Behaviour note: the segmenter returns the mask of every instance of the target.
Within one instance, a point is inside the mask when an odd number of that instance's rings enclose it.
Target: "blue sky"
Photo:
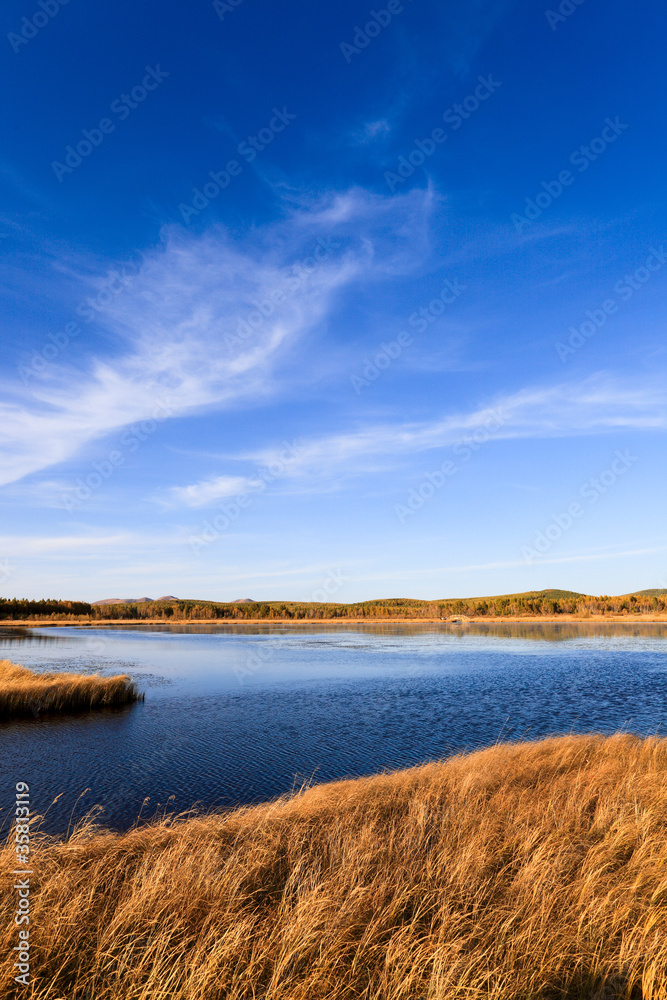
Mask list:
[[[664,296],[667,280],[667,232],[664,187],[664,5],[592,0],[545,5],[497,0],[453,4],[416,0],[371,6],[363,2],[269,4],[266,0],[92,5],[76,0],[8,0],[3,9],[3,151],[0,157],[0,252],[3,258],[2,391],[0,402],[0,595],[92,599],[115,596],[354,600],[388,596],[451,597],[557,587],[606,594],[667,585],[667,534],[664,524],[666,410]]]

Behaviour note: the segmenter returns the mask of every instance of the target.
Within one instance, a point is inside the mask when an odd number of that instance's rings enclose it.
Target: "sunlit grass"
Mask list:
[[[319,786],[271,804],[185,820],[167,818],[124,834],[106,833],[84,823],[66,843],[33,835],[31,893],[32,997],[41,1000],[218,1000],[416,1000],[517,1000],[627,997],[662,1000],[667,996],[667,740],[573,736],[494,748],[393,774]],[[0,893],[0,969],[5,996],[11,990],[14,937],[12,890]],[[0,868],[6,874],[15,866],[10,842]]]
[[[136,687],[126,674],[107,678],[97,675],[89,675],[70,673],[39,673],[5,660],[0,660],[0,719],[29,716],[35,717],[43,713],[61,713],[76,712],[110,706],[119,706],[136,701],[139,696]]]

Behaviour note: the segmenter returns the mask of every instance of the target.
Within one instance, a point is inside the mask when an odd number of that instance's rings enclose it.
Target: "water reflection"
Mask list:
[[[106,625],[53,627],[53,632],[27,627],[0,627],[0,647],[6,643],[55,643],[68,641],[67,634],[77,633],[84,636],[89,631],[97,636],[116,633],[194,635],[198,634],[221,635],[275,635],[278,631],[288,635],[306,635],[310,633],[329,633],[352,632],[381,636],[420,635],[431,633],[454,636],[466,635],[553,642],[557,642],[586,637],[640,637],[667,640],[667,622],[628,621],[606,622],[569,621],[561,622],[533,622],[509,621],[505,623],[477,621],[460,624],[426,622],[422,624],[395,622],[360,624],[343,622],[312,622],[294,625],[276,620],[265,624],[163,624],[153,625],[129,623],[119,626]]]
[[[23,628],[14,628],[2,627],[0,630],[0,650],[6,647],[28,643],[32,645],[39,645],[56,644],[59,642],[67,642],[66,638],[57,635],[43,634],[37,631]]]
[[[661,639],[667,639],[667,623],[637,622],[581,622],[554,623],[546,622],[471,623],[458,628],[475,635],[558,642],[583,637],[602,637],[607,638],[628,636]]]

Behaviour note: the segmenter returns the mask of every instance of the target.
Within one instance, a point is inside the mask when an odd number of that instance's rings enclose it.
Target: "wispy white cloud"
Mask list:
[[[284,469],[285,488],[293,490],[295,478],[302,481],[300,489],[307,492],[322,491],[325,477],[335,478],[340,485],[358,476],[393,467],[416,454],[463,443],[477,433],[494,440],[567,437],[609,433],[624,430],[664,431],[667,427],[667,393],[662,386],[621,384],[601,375],[586,380],[545,387],[528,388],[495,399],[473,410],[451,414],[429,422],[407,422],[359,427],[353,431],[300,441],[293,457]],[[216,485],[229,477],[219,476],[172,490],[172,498],[187,503],[190,496],[197,496],[200,505],[218,498]],[[267,466],[280,460],[278,451],[271,448],[235,456],[236,461],[253,462],[256,467]]]
[[[338,291],[361,279],[382,278],[411,268],[423,248],[431,201],[429,193],[413,192],[399,198],[384,198],[355,190],[310,205],[300,204],[283,221],[235,241],[219,228],[197,237],[174,228],[165,231],[161,244],[146,254],[129,288],[111,302],[100,318],[114,353],[89,357],[84,371],[77,372],[65,364],[54,363],[26,386],[7,380],[0,405],[0,486],[67,459],[88,442],[140,420],[161,419],[268,397],[280,383],[277,369],[301,338],[326,318]]]
[[[247,477],[229,476],[223,475],[200,481],[194,484],[183,487],[173,487],[170,491],[170,497],[175,504],[192,507],[206,506],[221,499],[244,493],[250,488],[251,481]]]
[[[365,122],[358,128],[353,130],[350,134],[350,140],[354,145],[365,146],[386,138],[391,132],[391,124],[388,116],[374,120]]]
[[[337,468],[354,460],[373,456],[411,454],[453,445],[474,432],[488,427],[494,439],[567,437],[603,433],[625,429],[652,430],[667,430],[667,393],[661,385],[625,385],[597,375],[584,381],[523,389],[511,394],[497,397],[487,404],[467,412],[459,412],[433,421],[377,425],[300,444],[298,460],[290,464],[289,472],[295,474],[317,466]],[[273,452],[267,450],[249,455],[252,460],[267,463],[273,460]]]
[[[430,566],[413,569],[403,568],[397,571],[367,573],[359,572],[354,581],[361,583],[385,584],[404,583],[427,579],[446,579],[447,574],[480,572],[493,570],[526,569],[525,559],[508,559],[467,564]],[[634,557],[642,555],[655,555],[667,551],[667,544],[625,548],[621,545],[608,546],[601,549],[586,549],[577,553],[568,553],[541,557],[531,567],[531,573],[536,567],[574,563],[589,563]],[[478,591],[475,596],[480,597],[492,595]]]
[[[89,550],[96,554],[103,550],[123,545],[128,545],[138,538],[130,532],[120,531],[103,534],[90,534],[46,536],[0,536],[0,552],[7,556],[18,558],[24,558],[56,552],[70,554],[83,552]]]

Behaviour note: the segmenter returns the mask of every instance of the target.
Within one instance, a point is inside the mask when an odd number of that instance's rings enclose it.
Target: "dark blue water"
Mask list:
[[[145,702],[127,709],[63,718],[43,718],[0,724],[0,822],[11,805],[15,781],[28,781],[34,808],[47,813],[46,828],[59,833],[94,804],[103,806],[103,823],[122,829],[159,808],[182,811],[197,803],[209,808],[266,800],[300,785],[403,767],[507,739],[532,738],[571,731],[667,733],[667,630],[664,626],[610,627],[521,626],[514,627],[350,626],[295,629],[268,628],[140,629],[50,629],[0,635],[0,656],[38,668],[129,672],[146,693]]]

